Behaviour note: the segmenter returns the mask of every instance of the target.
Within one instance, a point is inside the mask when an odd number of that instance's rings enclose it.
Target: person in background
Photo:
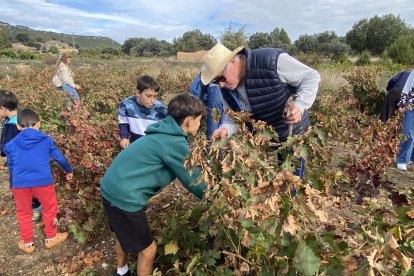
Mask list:
[[[9,142],[16,136],[20,133],[20,131],[17,126],[17,110],[19,101],[17,95],[10,91],[0,89],[0,117],[5,118],[2,128],[1,136],[0,141],[0,146],[1,156],[5,156],[4,152],[3,152],[5,145]],[[32,219],[34,221],[39,221],[41,217],[42,206],[40,202],[37,198],[33,198],[32,205],[33,214]]]
[[[410,73],[404,84],[401,94],[401,98],[397,106],[401,109],[405,109],[404,114],[403,120],[402,133],[404,137],[400,144],[400,149],[399,153],[396,158],[397,168],[401,170],[407,170],[407,165],[414,162],[414,70],[410,72]]]
[[[42,204],[42,217],[44,224],[45,241],[44,246],[47,248],[51,248],[63,242],[68,236],[67,232],[59,233],[57,227],[57,215],[58,209],[50,161],[52,159],[56,160],[59,165],[67,172],[67,180],[72,179],[73,175],[72,168],[64,156],[55,145],[51,137],[39,131],[40,127],[40,119],[37,113],[29,108],[18,111],[18,127],[22,131],[4,147],[4,152],[7,157],[8,166],[11,176],[11,188],[16,207],[16,214],[19,225],[20,233],[20,241],[17,248],[26,253],[33,253],[35,249],[32,217],[32,201],[35,196]]]
[[[161,102],[157,100],[160,87],[159,85],[151,76],[143,75],[137,79],[136,91],[136,95],[125,99],[120,104],[118,114],[119,128],[121,141],[120,142],[121,148],[126,148],[128,145],[144,135],[145,135],[145,131],[148,126],[166,117],[167,115],[167,109]]]
[[[168,116],[154,124],[150,125],[145,131],[146,135],[135,142],[119,153],[113,161],[102,178],[100,188],[104,209],[111,229],[116,235],[115,249],[117,264],[117,270],[114,275],[131,275],[127,262],[127,253],[138,253],[137,268],[137,275],[152,275],[153,262],[156,254],[156,244],[153,239],[145,211],[145,207],[149,199],[159,193],[176,178],[180,180],[183,186],[198,197],[201,198],[206,187],[204,182],[195,184],[200,175],[200,170],[196,167],[191,175],[185,167],[183,162],[190,155],[189,146],[189,136],[195,136],[199,128],[202,115],[205,111],[202,103],[188,93],[183,93],[175,96],[168,105]]]
[[[385,122],[389,120],[395,113],[398,108],[398,104],[401,98],[401,94],[405,84],[411,72],[412,71],[401,71],[390,79],[387,84],[386,90],[387,94],[384,100],[379,118],[381,121]]]
[[[57,62],[57,76],[60,78],[62,85],[60,89],[67,94],[64,94],[70,98],[67,105],[69,107],[71,106],[71,102],[78,104],[80,100],[77,89],[78,90],[82,89],[80,85],[75,83],[73,77],[74,75],[70,67],[72,61],[72,57],[69,53],[65,52],[60,55],[60,56]]]

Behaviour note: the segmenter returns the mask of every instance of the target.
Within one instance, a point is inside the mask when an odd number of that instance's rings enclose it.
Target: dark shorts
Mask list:
[[[130,212],[122,210],[112,204],[104,198],[102,197],[103,206],[109,223],[110,228],[115,234],[124,252],[129,253],[134,253],[142,251],[149,246],[154,241],[148,223],[146,214],[144,209],[134,212]]]

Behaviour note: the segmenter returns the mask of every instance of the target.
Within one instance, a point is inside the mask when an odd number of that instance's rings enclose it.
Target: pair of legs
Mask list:
[[[153,270],[153,262],[155,257],[156,251],[156,245],[154,240],[148,247],[138,253],[137,266],[137,276],[144,276],[151,275]],[[123,251],[123,250],[117,238],[115,246],[115,250],[117,263],[117,268],[123,268],[127,263],[127,253]]]
[[[401,143],[400,144],[400,151],[398,155],[396,160],[398,164],[408,164],[410,161],[414,163],[414,109],[410,110],[405,111],[403,121],[403,127],[402,131],[405,137]]]
[[[63,87],[62,85],[61,89],[64,93],[65,91],[65,95],[68,99],[66,105],[69,109],[72,105],[72,103],[77,104],[80,102],[80,99],[78,94],[75,88],[70,86],[66,84],[63,84]]]
[[[115,233],[117,238],[115,246],[115,250],[117,262],[117,266],[119,274],[126,273],[127,255],[129,253],[134,253],[138,252],[137,269],[138,276],[146,276],[152,274],[153,264],[156,252],[156,245],[153,239],[148,222],[146,214],[144,209],[136,211],[126,211],[117,207],[103,197],[102,196],[102,201],[109,224],[111,230]]]
[[[44,232],[47,239],[51,239],[55,237],[57,232],[57,227],[54,223],[54,219],[56,218],[58,209],[54,186],[53,184],[48,186],[25,188],[12,188],[12,191],[16,206],[16,213],[20,230],[20,239],[24,241],[24,243],[29,243],[33,242],[33,225],[32,218],[33,214],[32,207],[32,201],[35,196],[42,204],[42,215],[44,223]]]

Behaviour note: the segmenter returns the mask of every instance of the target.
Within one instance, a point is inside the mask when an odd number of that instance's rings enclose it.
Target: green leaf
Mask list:
[[[196,264],[197,264],[200,257],[199,254],[196,254],[191,260],[187,267],[186,272],[187,273],[193,272],[192,271],[194,267],[195,269]]]
[[[303,145],[301,147],[300,145],[299,156],[304,158],[306,159],[307,158],[309,154],[309,150],[307,146]]]
[[[86,242],[85,232],[84,231],[80,231],[76,234],[78,235],[74,235],[75,239],[80,243],[82,243],[82,244]]]
[[[295,253],[295,260],[294,267],[300,272],[307,276],[311,276],[316,274],[319,272],[320,262],[320,258],[316,256],[315,255],[311,248],[301,241]]]
[[[239,221],[242,227],[247,228],[251,227],[253,226],[255,222],[254,220],[246,219],[240,219],[237,221]]]
[[[88,212],[88,214],[92,213],[93,209],[94,209],[92,204],[88,203],[86,203],[84,207],[87,214]]]

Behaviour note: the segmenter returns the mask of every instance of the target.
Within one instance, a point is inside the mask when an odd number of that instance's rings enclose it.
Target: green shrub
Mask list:
[[[379,69],[374,70],[370,69],[366,69],[361,67],[356,67],[350,75],[345,77],[350,85],[357,103],[360,111],[368,115],[378,115],[384,99],[385,97],[385,92],[378,88],[376,81],[380,75],[382,71]]]
[[[104,48],[101,50],[101,54],[115,55],[115,56],[120,54],[120,50],[116,48],[112,47],[107,47],[105,48]]]
[[[359,58],[356,63],[357,66],[361,66],[370,65],[371,63],[370,56],[368,52],[366,51],[364,51]]]
[[[18,57],[19,59],[28,60],[32,60],[36,59],[36,55],[33,53],[29,51],[22,51],[18,53]]]
[[[0,57],[3,58],[13,58],[13,59],[17,58],[17,56],[16,52],[11,49],[5,49],[1,51],[0,52]]]
[[[57,47],[55,46],[51,46],[48,50],[50,53],[55,54],[59,54],[59,51]]]
[[[348,65],[352,64],[352,61],[350,59],[348,54],[347,53],[343,53],[333,58],[334,61],[339,64],[343,64]]]
[[[412,36],[401,36],[393,43],[388,47],[387,46],[386,52],[388,55],[394,62],[399,63],[406,65],[410,65],[414,64],[414,35],[410,35]]]

